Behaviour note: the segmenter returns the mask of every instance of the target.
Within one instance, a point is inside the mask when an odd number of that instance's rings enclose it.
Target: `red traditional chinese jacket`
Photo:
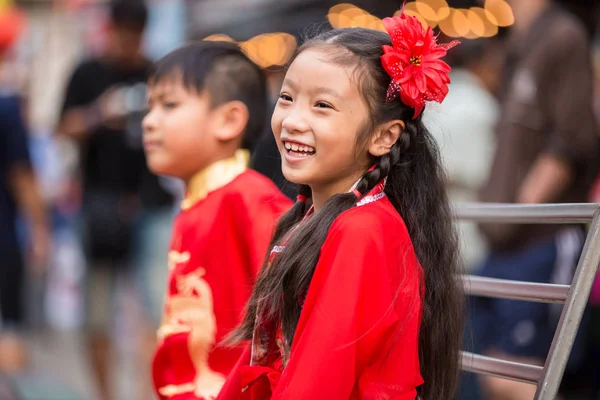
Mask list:
[[[218,399],[227,400],[309,399],[314,400],[384,399],[413,400],[417,399],[417,389],[423,382],[420,372],[418,349],[419,332],[422,313],[423,273],[404,222],[382,191],[384,185],[379,185],[374,191],[360,201],[357,206],[341,214],[334,222],[322,247],[317,266],[305,299],[289,355],[282,354],[280,329],[272,326],[271,332],[258,331],[256,326],[252,347],[247,349],[230,375]],[[274,334],[280,340],[269,340]]]
[[[257,273],[264,259],[277,219],[291,204],[272,182],[256,172],[246,169],[248,157],[246,152],[238,151],[234,158],[217,162],[195,176],[191,181],[181,212],[176,218],[169,256],[169,276],[163,320],[157,336],[159,340],[152,364],[153,382],[160,399],[181,400],[211,399],[216,397],[227,375],[240,356],[241,350],[214,346],[239,323]]]

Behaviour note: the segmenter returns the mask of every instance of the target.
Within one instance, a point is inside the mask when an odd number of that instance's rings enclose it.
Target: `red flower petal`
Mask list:
[[[440,75],[434,71],[428,68],[424,68],[423,71],[424,75],[432,82],[436,85],[436,86],[441,87],[444,83]]]
[[[413,75],[417,89],[422,93],[426,91],[427,87],[427,80],[422,68],[419,68],[419,70],[414,72]]]
[[[425,101],[436,101],[440,102],[446,97],[448,90],[450,66],[441,59],[448,50],[460,43],[456,41],[441,45],[437,43],[437,38],[430,27],[424,29],[417,17],[402,14],[393,18],[384,18],[383,23],[392,41],[393,46],[383,46],[384,54],[381,58],[383,67],[392,79],[387,95],[386,101],[391,101],[399,96],[401,101],[408,106],[415,109],[414,119],[423,111]],[[413,60],[419,59],[418,63]]]

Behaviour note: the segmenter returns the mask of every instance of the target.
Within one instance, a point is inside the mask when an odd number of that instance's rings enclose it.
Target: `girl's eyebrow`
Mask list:
[[[329,94],[334,97],[338,98],[342,98],[342,97],[338,92],[331,88],[322,86],[318,86],[320,87],[313,88],[311,91],[316,94],[325,93]],[[288,78],[287,78],[283,80],[283,85],[287,85],[288,86],[293,90],[298,90],[298,86],[295,82]]]
[[[290,87],[294,90],[295,90],[299,87],[298,86],[295,82],[290,79],[286,77],[283,82],[281,86],[286,85]]]
[[[342,96],[339,95],[338,92],[330,88],[326,87],[318,87],[313,90],[316,93],[325,93],[337,98],[341,98]]]

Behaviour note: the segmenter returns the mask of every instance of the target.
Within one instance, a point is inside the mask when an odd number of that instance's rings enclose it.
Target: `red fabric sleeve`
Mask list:
[[[253,261],[252,265],[254,269],[252,272],[253,276],[257,275],[269,251],[268,245],[274,233],[278,220],[292,205],[291,200],[277,192],[278,196],[259,203],[255,209],[250,209],[246,210],[246,216],[250,230],[247,231],[249,239],[245,242],[255,244],[249,251],[250,257]]]
[[[325,242],[307,296],[295,335],[290,360],[284,371],[273,399],[346,400],[356,398],[367,399],[398,399],[415,400],[416,387],[422,383],[418,359],[418,330],[421,312],[420,291],[420,269],[404,225],[382,220],[382,216],[357,208],[345,213],[335,221]]]

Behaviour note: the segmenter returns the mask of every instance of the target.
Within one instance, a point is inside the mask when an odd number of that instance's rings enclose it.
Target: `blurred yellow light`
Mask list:
[[[414,2],[409,2],[404,5],[404,10],[408,12],[415,13],[419,13],[419,11],[417,9],[416,2],[412,1]],[[400,15],[400,14],[402,11],[402,9],[401,9],[397,11],[396,10],[395,16]]]
[[[360,8],[348,3],[342,3],[330,8],[327,18],[331,25],[335,28],[363,27],[368,18],[370,14]]]
[[[289,60],[294,53],[296,49],[297,45],[297,40],[293,35],[286,33],[278,33],[283,40],[285,51],[284,57],[278,65],[283,65],[287,64]]]
[[[417,8],[417,2],[411,2],[405,4],[404,10],[405,14],[416,17],[420,21],[424,28],[430,27],[434,28],[437,24],[436,21],[431,21],[426,18],[421,14]],[[401,15],[402,9],[395,12],[394,16]]]
[[[496,20],[497,25],[501,27],[506,27],[512,25],[514,22],[514,17],[511,6],[503,0],[485,0],[485,9],[491,13]]]
[[[229,36],[225,34],[212,34],[203,39],[205,41],[215,41],[230,42],[235,43],[236,41],[232,38]]]
[[[478,7],[472,7],[469,11],[476,14],[481,20],[483,24],[484,28],[483,33],[479,36],[484,37],[490,37],[495,36],[498,32],[498,25],[494,22],[495,18],[486,10],[482,8]]]
[[[450,19],[451,17],[452,24],[456,32],[460,36],[465,36],[469,34],[470,28],[469,20],[465,14],[461,9],[452,9]]]
[[[355,7],[351,4],[347,3],[343,3],[331,7],[328,13],[327,17],[329,21],[333,28],[342,28],[349,27],[351,23],[351,18],[344,14],[345,11]]]
[[[240,46],[244,53],[254,62],[258,65],[261,65],[258,54],[258,41],[254,38],[253,38],[241,43]]]
[[[371,30],[372,29],[381,31],[386,32],[385,26],[383,24],[382,20],[376,17],[375,18],[372,22]]]
[[[448,17],[450,9],[446,0],[416,0],[417,5],[417,9],[421,12],[426,19],[437,22]],[[432,13],[428,12],[430,8],[434,12]]]
[[[456,38],[461,36],[456,30],[453,24],[452,17],[451,19],[452,11],[453,10],[451,10],[448,17],[440,21],[439,21],[438,25],[440,29],[445,35],[449,37]]]
[[[271,33],[258,35],[240,44],[242,50],[258,65],[263,68],[285,65],[293,53],[297,44],[295,37],[286,33],[276,32],[278,33]]]
[[[352,20],[346,16],[342,14],[328,14],[328,20],[332,27],[337,29],[340,28],[346,28],[351,26]]]
[[[410,11],[406,14],[414,15],[414,13],[418,13],[427,21],[429,26],[435,27],[436,23],[448,17],[450,13],[450,8],[445,0],[418,0],[405,4],[405,10]],[[400,9],[394,13],[394,16],[399,16],[402,10]]]
[[[469,22],[470,33],[471,33],[476,37],[482,37],[485,32],[485,25],[482,19],[477,13],[472,10],[466,10],[465,13]]]
[[[436,10],[430,5],[431,1],[425,0],[416,0],[414,4],[416,9],[426,20],[431,21],[439,21]]]
[[[405,14],[407,15],[416,17],[422,25],[424,29],[427,29],[429,26],[428,21],[419,13],[415,11],[409,10],[405,10]]]
[[[341,15],[345,16],[352,20],[353,19],[365,14],[367,14],[367,12],[358,7],[354,6],[351,6],[340,12],[340,16]]]
[[[450,8],[446,2],[447,1],[442,0],[440,1],[444,4],[438,8],[437,11],[437,21],[440,21],[444,19],[449,17],[450,13]]]
[[[349,8],[355,7],[354,5],[347,3],[342,3],[334,6],[329,9],[329,13],[332,14],[338,14],[344,11]]]
[[[368,13],[364,13],[353,18],[352,20],[351,27],[358,27],[383,31],[385,31],[385,28],[381,20],[377,17],[373,15]]]

